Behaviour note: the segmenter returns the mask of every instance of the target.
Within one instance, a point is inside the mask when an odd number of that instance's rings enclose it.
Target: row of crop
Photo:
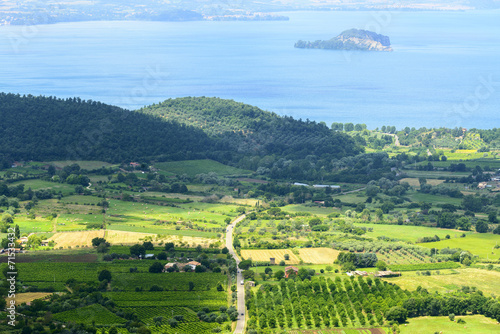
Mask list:
[[[198,311],[205,307],[212,311],[218,310],[222,306],[227,306],[227,294],[223,292],[213,291],[200,292],[172,291],[162,291],[160,292],[111,292],[104,294],[109,298],[113,300],[117,306],[124,307],[187,307],[193,310]]]
[[[215,273],[196,273],[192,272],[168,273],[163,273],[153,274],[147,272],[143,273],[130,273],[117,276],[117,278],[112,281],[112,287],[120,290],[133,291],[138,289],[148,291],[154,284],[165,290],[174,291],[190,291],[190,282],[192,282],[191,289],[198,292],[214,290],[219,283],[225,285],[227,281],[227,276]]]
[[[123,311],[136,314],[141,321],[148,325],[154,325],[154,318],[158,317],[162,317],[165,319],[171,318],[175,315],[182,315],[185,322],[199,322],[198,318],[194,312],[190,311],[183,307],[134,307],[132,308],[122,308]]]
[[[93,304],[88,306],[74,309],[55,314],[53,317],[54,319],[65,322],[70,322],[90,324],[94,323],[98,325],[103,325],[110,326],[116,324],[124,324],[126,320],[116,315],[101,305],[99,304]]]
[[[394,271],[409,271],[430,270],[453,269],[461,267],[460,263],[454,262],[438,262],[436,263],[428,263],[400,265],[392,265],[391,264],[390,269]]]

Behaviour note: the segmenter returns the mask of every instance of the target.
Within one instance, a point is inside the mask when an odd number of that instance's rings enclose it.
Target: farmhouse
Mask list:
[[[487,183],[485,182],[481,182],[478,184],[478,188],[481,189],[485,189],[487,185]]]
[[[253,281],[249,281],[247,282],[248,286],[253,287],[255,287],[255,282]]]
[[[293,271],[296,276],[298,273],[298,268],[297,268],[293,266],[289,266],[285,268],[285,276],[287,279],[292,271]]]
[[[372,274],[376,277],[386,277],[399,276],[402,274],[399,272],[393,272],[389,270],[387,271],[379,271]]]

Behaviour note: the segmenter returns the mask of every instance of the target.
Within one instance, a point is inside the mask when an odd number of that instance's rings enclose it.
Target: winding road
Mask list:
[[[244,332],[246,316],[245,307],[245,293],[244,286],[240,283],[244,280],[240,269],[238,269],[236,281],[237,289],[237,303],[238,317],[234,334],[240,334]],[[245,215],[240,216],[227,226],[226,241],[226,246],[229,250],[229,252],[233,257],[236,261],[237,264],[239,264],[240,260],[234,250],[232,241],[233,239],[233,231],[237,223],[241,222],[245,217]]]

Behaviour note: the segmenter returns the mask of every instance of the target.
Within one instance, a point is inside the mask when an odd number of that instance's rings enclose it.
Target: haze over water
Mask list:
[[[189,96],[213,96],[232,99],[284,115],[319,121],[365,123],[371,128],[387,125],[422,127],[457,126],[484,128],[500,127],[500,10],[460,12],[404,12],[381,13],[373,12],[301,12],[285,13],[291,21],[259,22],[96,22],[70,23],[29,27],[0,27],[0,91],[25,94],[65,97],[79,97],[135,109],[170,98]],[[297,40],[329,39],[350,28],[370,29],[390,37],[394,52],[352,52],[299,49],[292,47]]]

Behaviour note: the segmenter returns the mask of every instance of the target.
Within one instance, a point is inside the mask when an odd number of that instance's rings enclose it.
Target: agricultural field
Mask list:
[[[481,233],[473,233],[464,238],[454,238],[442,240],[438,242],[424,243],[420,244],[421,246],[429,248],[436,248],[440,249],[448,247],[451,248],[459,248],[470,251],[473,254],[486,259],[499,259],[500,255],[500,249],[495,249],[494,246],[500,244],[500,235]]]
[[[480,315],[472,315],[468,316],[456,316],[454,323],[447,317],[424,317],[412,318],[408,320],[408,324],[402,325],[400,327],[402,334],[410,334],[433,333],[440,332],[438,333],[477,334],[494,334],[500,331],[500,326],[497,321]],[[461,324],[457,323],[458,319],[464,320],[466,324]]]
[[[419,187],[420,185],[419,179],[417,178],[404,178],[398,181],[401,183],[407,182],[410,186],[415,187]],[[445,181],[444,180],[430,179],[426,181],[426,183],[431,185],[432,186],[436,186],[441,184]]]
[[[252,259],[252,261],[262,261],[269,262],[270,258],[274,258],[276,263],[278,263],[281,261],[285,261],[286,264],[297,264],[300,262],[300,258],[298,257],[290,250],[281,249],[281,250],[276,249],[264,250],[247,250],[243,249],[241,252],[241,257],[244,259]],[[289,254],[289,260],[285,260],[284,255]]]
[[[106,168],[117,166],[116,164],[111,164],[106,162],[98,161],[90,161],[77,160],[73,161],[54,161],[46,162],[46,164],[54,165],[55,167],[62,168],[75,164],[78,164],[82,169],[91,170],[99,169],[103,167]]]
[[[415,178],[417,179],[421,177],[425,178],[430,179],[449,178],[467,177],[470,173],[464,172],[459,172],[437,171],[424,171],[405,169],[404,174],[411,178]]]
[[[332,264],[337,258],[339,251],[329,248],[299,248],[299,256],[303,261],[304,263],[319,264]]]
[[[219,176],[244,175],[247,175],[251,173],[250,171],[228,166],[212,160],[190,160],[188,161],[184,161],[164,162],[154,164],[155,168],[175,174],[179,175],[186,174],[191,177],[193,177],[199,174],[206,174],[212,172],[216,173]]]
[[[435,292],[444,293],[450,291],[455,291],[459,290],[464,286],[474,286],[479,290],[483,291],[486,295],[498,295],[500,292],[500,272],[471,268],[463,268],[465,269],[441,270],[431,270],[431,276],[424,276],[416,271],[412,272],[403,272],[401,277],[384,278],[385,281],[396,284],[402,288],[412,291],[416,289],[420,286],[431,292]]]
[[[374,229],[366,233],[366,235],[375,238],[383,236],[385,237],[407,241],[416,242],[419,238],[428,237],[432,237],[436,235],[441,239],[445,239],[446,235],[450,235],[451,238],[459,238],[464,232],[467,237],[474,235],[474,232],[467,232],[456,230],[436,228],[421,226],[400,225],[394,224],[377,224],[355,223],[356,226]],[[425,246],[425,244],[418,244],[421,246]],[[461,241],[464,239],[460,237]]]
[[[61,247],[66,248],[70,247],[74,248],[75,246],[84,247],[88,247],[92,246],[92,239],[97,238],[101,238],[105,236],[105,231],[101,230],[97,230],[95,231],[71,232],[62,232],[56,233],[51,237],[47,240],[55,242],[55,247],[57,248]]]
[[[29,180],[26,180],[13,182],[10,186],[16,186],[24,183],[25,189],[31,188],[34,191],[45,189],[52,189],[57,192],[61,192],[64,195],[68,195],[73,193],[75,189],[75,186],[69,184],[46,181],[38,179],[33,179]]]
[[[24,303],[29,303],[33,301],[33,300],[40,299],[44,300],[45,299],[52,295],[52,293],[38,292],[29,292],[27,293],[20,293],[16,294],[16,298],[15,301],[16,305],[20,305]]]

